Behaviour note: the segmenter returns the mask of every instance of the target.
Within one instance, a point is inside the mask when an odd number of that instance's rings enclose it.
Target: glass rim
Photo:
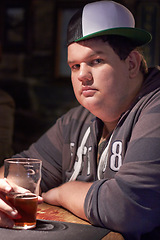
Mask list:
[[[12,196],[16,198],[16,197],[21,196],[33,196],[34,198],[38,198],[37,194],[36,193],[28,192],[20,193],[22,192],[10,192],[6,195],[8,196]]]
[[[28,164],[32,163],[35,164],[33,163],[38,163],[42,164],[42,160],[34,158],[23,158],[18,157],[14,158],[9,158],[4,160],[4,163],[14,163],[25,164],[30,163]]]

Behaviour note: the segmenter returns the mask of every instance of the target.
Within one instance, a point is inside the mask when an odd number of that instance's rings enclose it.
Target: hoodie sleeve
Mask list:
[[[57,120],[55,124],[36,142],[31,145],[28,150],[22,152],[19,154],[17,154],[13,157],[24,157],[37,158],[41,159],[43,163],[42,166],[42,170],[41,191],[45,192],[52,188],[60,185],[66,181],[66,170],[70,164],[71,159],[70,146],[70,137],[74,135],[78,128],[81,129],[82,124],[83,126],[84,117],[86,118],[91,115],[81,107],[76,108],[69,111]],[[81,115],[84,115],[81,120]],[[76,135],[77,137],[77,132]]]
[[[138,236],[147,232],[152,231],[155,227],[160,225],[160,163],[158,159],[157,161],[145,162],[128,163],[123,166],[120,171],[116,174],[114,179],[108,180],[100,180],[95,182],[90,189],[85,200],[85,211],[86,215],[92,224],[95,225],[108,228],[122,233],[128,240],[135,239],[139,239]],[[155,182],[155,178],[157,179]]]

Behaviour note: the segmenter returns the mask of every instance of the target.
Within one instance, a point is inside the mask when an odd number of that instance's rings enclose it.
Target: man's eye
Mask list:
[[[96,64],[102,63],[102,59],[96,59],[91,63]]]
[[[72,66],[71,67],[72,70],[76,70],[80,68],[80,65],[78,64],[76,64]]]

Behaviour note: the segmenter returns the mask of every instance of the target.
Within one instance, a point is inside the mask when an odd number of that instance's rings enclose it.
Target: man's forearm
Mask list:
[[[62,206],[81,218],[86,219],[87,221],[87,219],[84,212],[84,203],[86,195],[88,191],[92,184],[93,183],[82,182],[76,181],[72,181],[74,182],[68,182],[64,184],[57,188],[52,189],[46,193],[42,195],[45,201],[51,204],[55,205]]]

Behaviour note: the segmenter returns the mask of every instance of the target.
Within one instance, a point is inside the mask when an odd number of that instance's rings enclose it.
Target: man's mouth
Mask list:
[[[95,93],[97,90],[94,88],[88,86],[84,86],[83,88],[82,86],[82,95],[85,97],[92,97]]]

